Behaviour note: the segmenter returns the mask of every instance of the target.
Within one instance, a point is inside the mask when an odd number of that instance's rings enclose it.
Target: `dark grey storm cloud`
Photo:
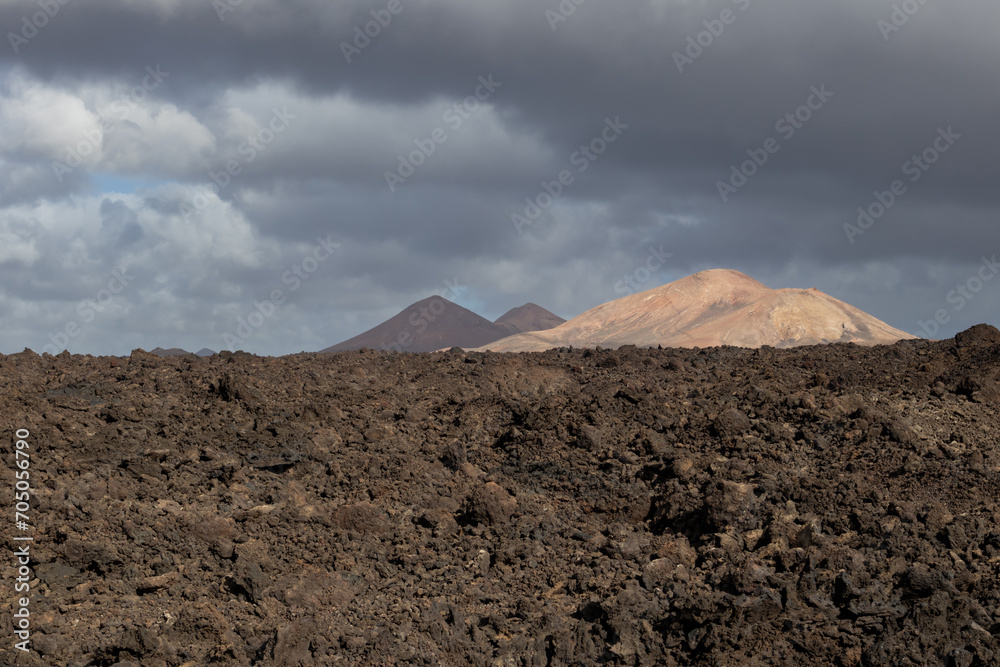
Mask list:
[[[641,287],[653,287],[701,269],[721,266],[742,270],[772,286],[817,287],[912,333],[947,335],[981,321],[996,323],[1000,279],[992,281],[1000,194],[996,181],[1000,4],[990,1],[849,0],[833,3],[786,0],[584,0],[391,0],[324,2],[317,0],[38,0],[0,6],[0,256],[2,349],[112,353],[159,345],[219,349],[254,310],[272,313],[238,343],[244,349],[272,355],[322,347],[352,336],[426,295],[449,291],[490,318],[530,300],[568,317],[611,298],[653,251],[670,253],[669,263]],[[111,292],[116,270],[135,277]],[[278,289],[284,299],[270,312],[265,301]],[[937,330],[920,329],[942,312]]]

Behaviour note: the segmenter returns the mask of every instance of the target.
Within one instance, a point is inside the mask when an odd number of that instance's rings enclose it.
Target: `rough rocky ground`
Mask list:
[[[32,654],[13,650],[14,557],[2,561],[0,665],[413,665],[996,665],[1000,659],[1000,331],[982,325],[946,342],[904,341],[890,347],[827,346],[791,349],[559,351],[513,355],[459,352],[416,355],[372,352],[263,358],[242,354],[161,358],[138,350],[126,358],[22,354],[0,357],[5,479],[13,486],[13,432],[32,431]],[[2,535],[9,545],[15,528],[5,520]]]

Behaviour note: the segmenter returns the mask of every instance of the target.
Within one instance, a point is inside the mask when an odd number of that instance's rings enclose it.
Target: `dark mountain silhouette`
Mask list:
[[[325,349],[320,352],[337,352],[365,348],[411,352],[427,352],[455,346],[462,347],[474,347],[486,344],[509,335],[509,330],[501,325],[495,324],[471,311],[439,296],[434,296],[414,303],[392,318],[357,336]]]
[[[508,335],[525,332],[547,330],[563,324],[566,320],[533,303],[528,303],[508,311],[493,323],[504,327],[509,331]]]
[[[440,296],[433,296],[410,305],[394,317],[359,335],[323,350],[321,352],[338,352],[366,348],[407,352],[428,352],[454,347],[478,347],[517,333],[556,326],[565,320],[534,304],[530,303],[508,311],[495,322],[491,322],[475,313]]]
[[[150,351],[150,353],[162,357],[170,357],[187,355],[192,354],[199,357],[207,357],[216,354],[216,352],[207,348],[203,348],[196,353],[192,353],[181,348],[166,348],[157,347]]]
[[[150,353],[162,357],[170,357],[187,355],[192,353],[180,348],[172,348],[166,349],[159,347],[150,350]]]

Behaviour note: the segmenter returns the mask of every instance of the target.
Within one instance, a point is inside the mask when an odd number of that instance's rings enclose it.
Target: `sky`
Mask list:
[[[607,301],[711,268],[737,269],[774,288],[817,288],[912,334],[942,339],[981,322],[998,325],[1000,99],[1000,4],[993,0],[839,0],[835,2],[792,0],[17,0],[0,3],[0,331],[0,350],[124,355],[137,348],[240,349],[267,356],[318,350],[361,333],[421,299],[438,293],[491,319],[530,301],[568,318]]]

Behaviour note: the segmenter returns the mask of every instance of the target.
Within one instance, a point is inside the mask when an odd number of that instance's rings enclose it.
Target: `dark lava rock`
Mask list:
[[[747,415],[735,408],[729,408],[725,410],[713,421],[712,426],[713,433],[718,436],[734,436],[741,435],[750,429],[751,423]]]
[[[32,653],[0,646],[0,664],[178,667],[357,664],[588,665],[953,665],[968,667],[995,665],[1000,655],[1000,413],[997,409],[1000,338],[993,327],[975,327],[948,342],[908,341],[876,348],[839,344],[790,349],[562,350],[528,354],[399,354],[377,350],[264,358],[242,353],[164,358],[138,351],[128,358],[19,354],[0,357],[0,406],[10,428],[30,431]],[[16,599],[0,597],[0,615],[14,619]]]
[[[1000,330],[990,325],[984,324],[980,324],[974,326],[969,329],[959,333],[955,337],[955,344],[959,349],[1000,345]]]
[[[887,430],[893,441],[904,444],[911,444],[917,441],[919,437],[917,433],[909,423],[903,419],[896,419],[889,424]]]
[[[339,507],[333,514],[332,523],[339,528],[350,530],[360,533],[380,533],[386,531],[386,525],[383,513],[368,502],[363,502]]]
[[[723,530],[729,526],[735,526],[741,528],[752,528],[757,522],[755,514],[760,505],[760,499],[755,495],[753,485],[728,481],[721,481],[709,485],[704,496],[707,518],[717,529]]]
[[[494,524],[500,524],[508,522],[517,506],[517,501],[504,489],[494,482],[488,482],[474,490],[469,500],[467,514],[471,521],[479,523]]]
[[[599,451],[601,447],[603,438],[600,430],[590,425],[584,424],[578,428],[576,442],[577,446],[590,451],[595,452]]]

